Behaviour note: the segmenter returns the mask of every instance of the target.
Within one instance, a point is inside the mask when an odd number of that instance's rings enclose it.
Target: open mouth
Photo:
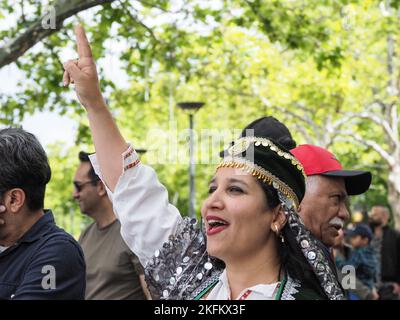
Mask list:
[[[333,217],[335,218],[332,218],[329,222],[330,227],[332,227],[336,229],[338,231],[344,227],[344,223],[343,220],[338,217]]]
[[[218,217],[214,216],[207,216],[207,218],[206,218],[208,226],[207,231],[207,235],[213,235],[222,231],[226,229],[229,225],[230,224],[226,221]]]
[[[343,227],[343,225],[341,224],[331,224],[330,226],[334,228],[338,231],[342,229]]]
[[[343,227],[341,225],[332,225],[335,229],[339,230]]]

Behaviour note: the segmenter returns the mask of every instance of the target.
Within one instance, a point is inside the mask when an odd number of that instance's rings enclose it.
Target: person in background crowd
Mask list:
[[[346,204],[349,195],[358,195],[364,193],[368,190],[371,183],[371,173],[367,171],[344,170],[339,161],[334,154],[323,148],[314,145],[304,144],[292,149],[291,153],[300,161],[303,166],[307,176],[306,183],[306,193],[299,209],[299,213],[308,229],[316,237],[327,247],[331,247],[343,226],[345,221],[349,219],[349,213]]]
[[[306,183],[306,191],[305,196],[300,205],[299,209],[299,213],[305,225],[316,238],[320,241],[320,245],[330,262],[332,269],[336,270],[331,250],[339,233],[343,228],[345,222],[349,217],[349,213],[347,207],[348,196],[361,194],[367,191],[371,183],[371,173],[367,171],[344,170],[339,161],[334,154],[323,148],[314,145],[304,144],[292,149],[291,152],[300,162],[303,166],[307,176]]]
[[[371,294],[373,297],[377,297],[376,289],[375,287],[378,263],[373,249],[370,244],[372,237],[372,232],[368,225],[364,224],[357,224],[353,229],[346,231],[346,235],[349,239],[352,249],[346,260],[339,256],[336,256],[336,263],[339,268],[343,268],[345,266],[354,266],[356,273],[356,277],[366,286],[371,290]],[[362,297],[358,297],[359,300]]]
[[[123,240],[120,233],[120,223],[116,218],[105,188],[103,184],[95,173],[89,159],[89,154],[83,151],[79,153],[80,164],[75,173],[73,198],[78,202],[81,212],[92,218],[94,222],[87,227],[80,236],[79,241],[84,253],[87,268],[86,273],[86,290],[85,299],[90,300],[142,300],[150,297],[144,278],[144,271],[137,257],[132,253]]]
[[[345,287],[345,291],[349,300],[378,300],[379,296],[376,291],[363,284],[356,276],[354,283],[352,279],[346,278],[345,280],[344,276],[352,276],[348,271],[344,272],[342,270],[343,267],[339,268],[337,264],[336,265],[338,268],[338,275],[340,283]],[[349,259],[352,249],[351,245],[346,242],[344,235],[344,231],[342,228],[339,232],[339,236],[335,238],[335,242],[333,246],[333,255],[336,264],[337,259],[338,260],[344,261]]]
[[[52,212],[44,209],[45,188],[51,177],[51,172],[46,154],[36,137],[30,133],[18,128],[0,129],[0,280],[0,299],[84,299],[85,285],[85,265],[83,253],[79,245],[72,236],[56,226]]]
[[[386,300],[399,299],[400,295],[400,236],[399,232],[388,226],[390,215],[389,210],[386,206],[376,205],[371,208],[369,222],[374,235],[371,244],[375,251],[378,258],[378,287],[381,298]]]

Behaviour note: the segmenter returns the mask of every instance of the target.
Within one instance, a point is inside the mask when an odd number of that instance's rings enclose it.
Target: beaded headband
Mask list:
[[[217,169],[224,167],[237,168],[244,170],[261,181],[270,185],[281,192],[290,199],[293,203],[287,202],[288,206],[294,205],[297,209],[304,195],[305,189],[304,181],[306,176],[303,168],[300,162],[288,151],[281,146],[269,139],[251,136],[253,137],[242,137],[235,141],[232,146],[228,148],[224,154],[224,158],[217,167]]]

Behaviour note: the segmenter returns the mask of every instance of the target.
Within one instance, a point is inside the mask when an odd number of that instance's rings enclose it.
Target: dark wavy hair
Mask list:
[[[90,168],[88,172],[88,176],[92,182],[90,183],[95,186],[100,179],[96,173],[90,161],[90,160],[89,156],[93,154],[94,153],[88,153],[84,151],[80,151],[78,156],[80,161],[83,163],[89,163],[90,167]]]
[[[7,128],[0,130],[0,195],[2,196],[5,192],[14,188],[21,188],[25,194],[27,207],[32,211],[43,209],[46,186],[51,177],[51,172],[47,156],[42,146],[34,135],[20,128]]]

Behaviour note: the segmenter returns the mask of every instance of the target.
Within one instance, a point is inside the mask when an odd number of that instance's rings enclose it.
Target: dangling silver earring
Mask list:
[[[281,240],[282,245],[284,242],[285,242],[283,237],[282,233],[280,233],[276,224],[274,224],[275,232],[276,230],[276,234]]]

